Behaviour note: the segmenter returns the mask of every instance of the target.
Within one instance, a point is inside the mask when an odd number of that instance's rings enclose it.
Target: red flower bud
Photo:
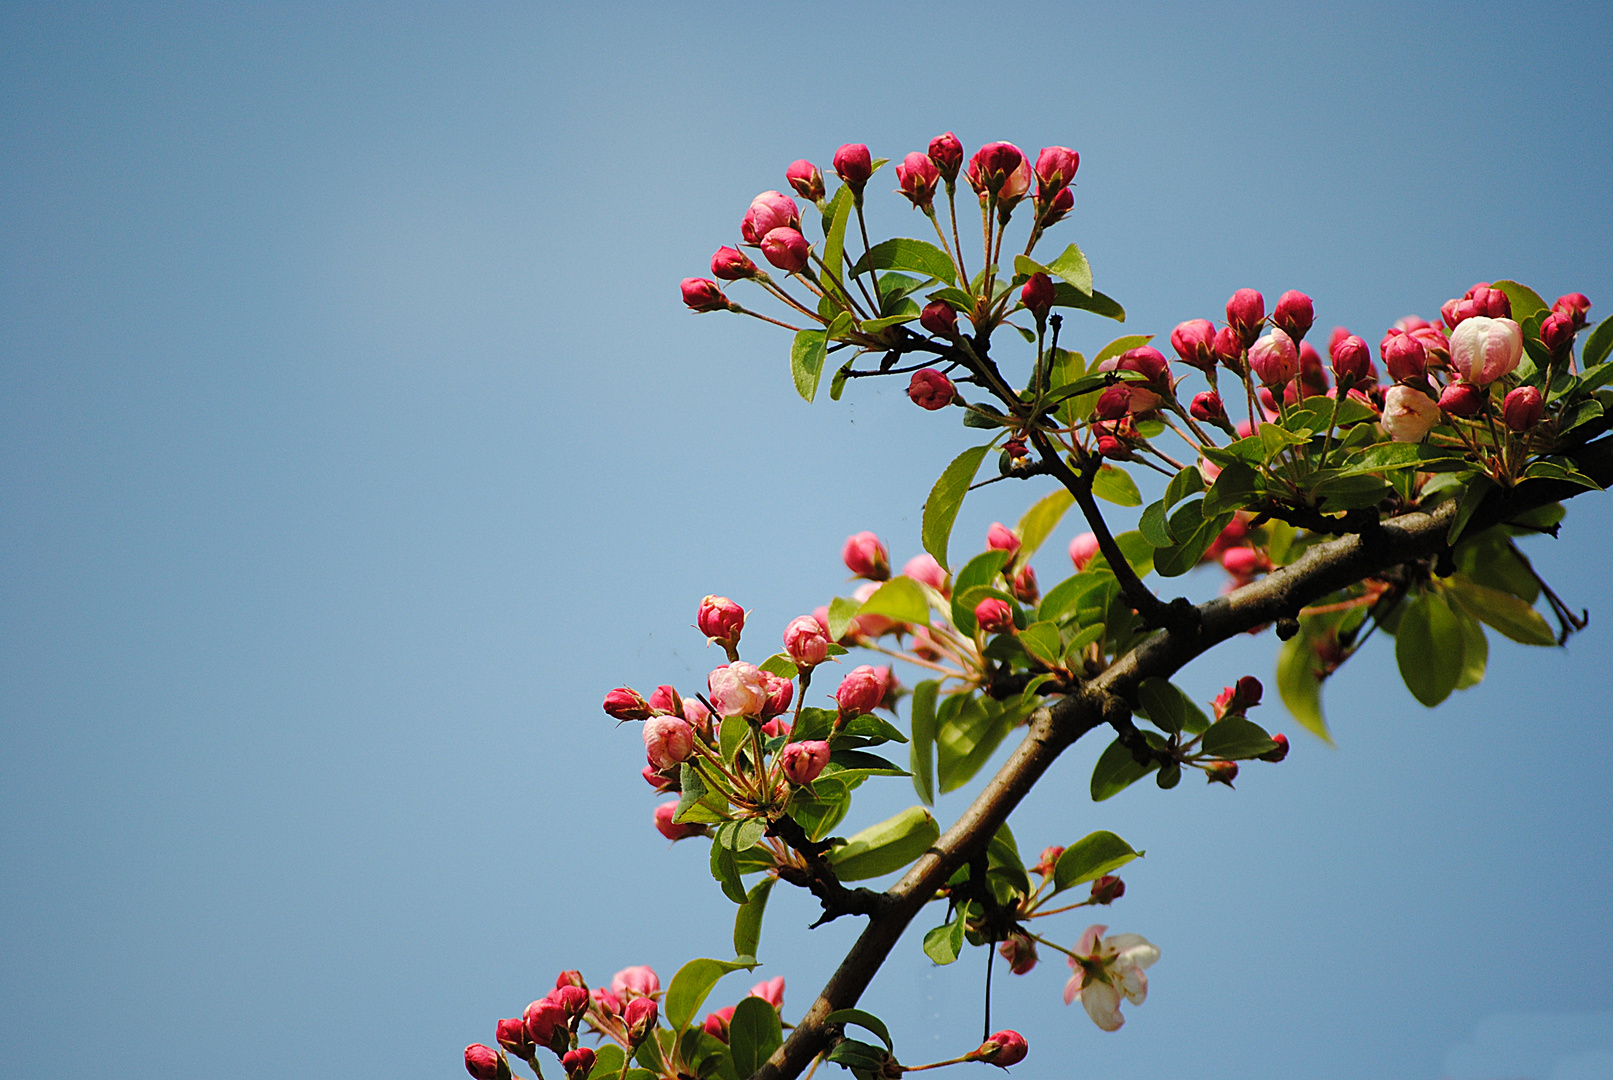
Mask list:
[[[772,1005],[776,1011],[782,1009],[785,987],[785,979],[782,975],[761,981],[750,989],[748,996],[762,999]]]
[[[569,1018],[581,1017],[588,1009],[590,998],[586,987],[569,985],[558,986],[546,996],[556,1003]]]
[[[1015,627],[1012,609],[1008,603],[999,598],[987,596],[976,605],[974,612],[977,621],[982,630],[989,634],[1012,632]]]
[[[580,972],[576,970],[565,970],[558,974],[555,985],[557,989],[569,986],[575,986],[587,989],[587,985]]]
[[[754,263],[743,253],[734,248],[722,246],[714,254],[711,261],[711,270],[715,278],[723,280],[740,280],[757,276],[758,270]]]
[[[1098,436],[1097,447],[1100,456],[1110,460],[1129,461],[1134,458],[1126,442],[1112,433],[1106,432]]]
[[[1232,782],[1238,774],[1239,768],[1236,762],[1229,761],[1212,761],[1203,768],[1209,783],[1222,783],[1229,787],[1233,786]]]
[[[1502,291],[1490,288],[1489,283],[1481,282],[1474,285],[1462,298],[1448,301],[1441,307],[1442,317],[1449,328],[1453,330],[1469,318],[1479,316],[1491,318],[1511,318],[1510,301]]]
[[[957,313],[943,301],[936,300],[926,305],[920,316],[920,324],[929,334],[950,339],[957,335]]]
[[[1266,568],[1264,557],[1258,552],[1248,547],[1234,547],[1224,551],[1222,558],[1222,567],[1236,578],[1248,578]]]
[[[692,310],[701,313],[714,311],[727,310],[731,305],[715,281],[691,277],[684,279],[681,284],[682,301]]]
[[[798,668],[811,668],[824,662],[827,657],[829,641],[826,632],[816,619],[810,616],[803,616],[793,619],[784,630],[783,641],[787,653]]]
[[[677,823],[673,821],[678,804],[675,800],[658,805],[654,812],[654,827],[667,839],[674,841],[693,836],[705,834],[704,825],[689,823]]]
[[[1129,413],[1131,406],[1131,390],[1127,384],[1117,384],[1102,391],[1094,408],[1094,415],[1103,420],[1117,420]]]
[[[1244,288],[1236,291],[1226,304],[1226,316],[1228,325],[1237,335],[1245,349],[1254,343],[1263,324],[1265,311],[1263,297],[1256,289]]]
[[[638,996],[653,996],[662,989],[658,976],[650,965],[635,965],[618,971],[612,978],[611,990],[621,998],[628,999]]]
[[[995,1033],[978,1048],[970,1053],[969,1058],[989,1063],[1005,1069],[1021,1061],[1026,1057],[1028,1050],[1026,1040],[1017,1031],[1003,1030]]]
[[[1079,154],[1072,149],[1057,146],[1044,148],[1039,153],[1034,172],[1042,188],[1050,193],[1066,188],[1073,180],[1079,166]]]
[[[960,142],[953,133],[949,131],[932,139],[928,147],[928,157],[936,166],[940,174],[949,184],[955,182],[963,157],[963,149]]]
[[[687,759],[693,751],[694,739],[692,728],[682,717],[667,715],[658,715],[648,718],[644,723],[643,736],[648,762],[658,770],[669,770]]]
[[[1125,884],[1119,877],[1112,875],[1102,875],[1094,880],[1091,885],[1090,895],[1093,902],[1100,905],[1108,905],[1125,894]]]
[[[498,1052],[482,1044],[473,1044],[466,1047],[464,1054],[465,1065],[468,1073],[477,1080],[507,1080],[511,1074],[506,1061]]]
[[[933,556],[923,553],[912,558],[903,567],[903,576],[927,585],[942,593],[946,593],[948,573]]]
[[[586,1080],[595,1065],[596,1055],[592,1049],[585,1047],[580,1048],[566,1052],[562,1057],[561,1062],[567,1076],[568,1080]]]
[[[726,597],[707,595],[702,600],[697,610],[696,627],[710,640],[730,648],[738,643],[745,621],[745,612],[738,604]]]
[[[1065,850],[1063,846],[1055,845],[1044,848],[1040,854],[1038,861],[1032,868],[1033,872],[1045,877],[1053,874],[1056,863]]]
[[[823,199],[826,192],[824,178],[821,172],[812,162],[802,159],[792,163],[786,170],[786,179],[790,186],[803,198],[816,203]]]
[[[677,715],[682,715],[682,700],[675,688],[669,685],[659,685],[649,698],[648,703],[653,712]]]
[[[503,1049],[524,1059],[530,1058],[535,1050],[535,1045],[528,1036],[524,1020],[520,1018],[499,1019],[496,1026],[496,1040]]]
[[[875,668],[869,665],[860,665],[847,674],[842,680],[835,694],[841,715],[845,717],[853,717],[871,712],[880,705],[886,691],[885,680]]]
[[[1069,556],[1077,572],[1082,571],[1098,552],[1099,544],[1095,534],[1088,532],[1080,534],[1073,538],[1069,546]]]
[[[1283,293],[1279,298],[1272,317],[1272,322],[1283,330],[1296,342],[1300,342],[1314,323],[1314,310],[1311,298],[1296,290],[1290,290]]]
[[[1551,310],[1555,313],[1567,314],[1571,319],[1573,327],[1576,331],[1583,328],[1587,325],[1587,314],[1591,303],[1584,294],[1572,293],[1558,297]]]
[[[1244,676],[1237,680],[1234,689],[1234,702],[1240,711],[1257,706],[1261,703],[1263,695],[1263,685],[1255,676]]]
[[[927,209],[931,207],[940,178],[939,170],[926,155],[915,152],[906,155],[903,161],[896,168],[900,193],[907,197],[915,208]]]
[[[607,1015],[613,1016],[620,1015],[622,1008],[621,997],[610,989],[604,988],[596,988],[591,991],[592,999],[596,1008]]]
[[[889,578],[888,550],[874,532],[864,531],[847,538],[842,554],[844,563],[854,575],[876,581],[883,581]]]
[[[944,408],[952,403],[956,396],[955,386],[947,376],[934,368],[923,368],[913,373],[907,393],[911,401],[926,410],[933,411]]]
[[[1502,411],[1503,420],[1508,429],[1515,433],[1522,434],[1534,426],[1539,420],[1542,413],[1544,402],[1540,391],[1532,386],[1523,386],[1510,391],[1503,400]]]
[[[1021,151],[1011,143],[995,142],[985,145],[972,156],[966,174],[968,181],[975,192],[983,200],[990,194],[996,195],[1000,201],[1011,204],[1024,196],[1029,190],[1030,168]]]
[[[818,777],[828,762],[830,753],[829,745],[826,741],[811,740],[787,744],[780,754],[780,764],[786,778],[796,785],[809,784]]]
[[[792,199],[776,191],[768,191],[760,194],[753,200],[742,221],[741,232],[746,244],[759,245],[768,232],[780,227],[800,228],[801,220],[798,206]]]
[[[564,1040],[569,1043],[569,1018],[558,1002],[546,997],[530,1003],[523,1015],[528,1039],[537,1046],[553,1048],[558,1040]]]
[[[1137,371],[1147,377],[1148,384],[1160,389],[1168,389],[1169,377],[1168,361],[1162,353],[1150,346],[1144,345],[1129,350],[1121,354],[1117,361],[1117,370]]]
[[[1407,333],[1397,330],[1390,330],[1380,344],[1380,351],[1392,380],[1398,382],[1417,381],[1427,372],[1427,352],[1422,343]]]
[[[1276,748],[1264,754],[1259,755],[1259,759],[1268,762],[1280,762],[1285,759],[1289,751],[1289,740],[1281,733],[1277,733],[1271,736],[1273,742],[1278,743]]]
[[[865,144],[844,144],[834,153],[833,165],[838,177],[859,196],[872,173],[872,164],[871,153]]]
[[[648,764],[641,770],[641,774],[648,784],[659,794],[681,791],[681,786],[678,774],[673,770],[660,771],[653,764]]]
[[[1453,382],[1445,387],[1439,398],[1439,408],[1452,415],[1462,417],[1471,417],[1479,414],[1489,396],[1484,390],[1469,383],[1461,382]]]
[[[810,245],[803,235],[794,228],[780,227],[769,232],[762,238],[761,247],[764,257],[775,267],[788,273],[795,273],[806,267],[809,260]]]
[[[1274,328],[1250,347],[1248,356],[1250,367],[1262,384],[1269,388],[1283,387],[1299,373],[1299,361],[1298,350],[1285,331],[1280,328]]]
[[[768,692],[767,700],[760,714],[765,718],[778,716],[787,711],[793,698],[794,685],[792,680],[764,670],[761,675]]]
[[[640,720],[648,718],[651,714],[651,708],[638,693],[630,688],[618,687],[607,694],[603,703],[603,709],[609,715],[619,720]]]
[[[1335,339],[1329,350],[1336,380],[1340,386],[1346,388],[1357,383],[1368,381],[1372,363],[1370,349],[1360,337],[1353,335],[1346,335]]]
[[[1024,934],[1014,933],[1002,941],[998,948],[999,953],[1008,963],[1012,974],[1019,975],[1026,974],[1034,968],[1039,960],[1034,941]]]
[[[1217,361],[1214,345],[1216,333],[1212,323],[1204,319],[1193,319],[1181,323],[1172,331],[1170,340],[1173,348],[1184,362],[1202,371],[1207,375],[1213,371]]]
[[[1044,228],[1052,225],[1063,219],[1073,209],[1074,199],[1073,192],[1069,187],[1061,188],[1049,199],[1044,191],[1038,190],[1037,201],[1043,207],[1039,221]]]
[[[1575,330],[1572,315],[1555,311],[1544,319],[1540,327],[1540,339],[1549,351],[1555,354],[1563,353],[1571,346],[1575,336]]]
[[[730,1024],[736,1007],[730,1006],[722,1009],[715,1010],[707,1016],[702,1026],[705,1032],[726,1045],[729,1041]]]
[[[1245,348],[1238,332],[1231,327],[1224,327],[1216,333],[1213,344],[1213,349],[1218,359],[1227,369],[1240,376],[1246,371],[1244,354]]]
[[[1018,568],[1014,573],[1011,580],[1011,590],[1016,598],[1022,603],[1028,605],[1034,605],[1038,600],[1040,596],[1034,568],[1027,564]]]
[[[658,1023],[658,1005],[652,997],[637,997],[627,1004],[624,1013],[624,1019],[630,1043],[635,1047],[641,1044]]]
[[[1017,553],[1022,545],[1019,536],[1000,522],[993,522],[988,531],[986,540],[988,549],[1006,551],[1009,555],[1011,560]]]
[[[1032,275],[1022,288],[1021,301],[1039,323],[1045,319],[1055,299],[1055,289],[1050,277],[1046,273],[1038,272]]]
[[[1190,403],[1189,412],[1192,417],[1203,422],[1212,423],[1226,423],[1227,417],[1223,402],[1217,391],[1205,391],[1195,395]]]

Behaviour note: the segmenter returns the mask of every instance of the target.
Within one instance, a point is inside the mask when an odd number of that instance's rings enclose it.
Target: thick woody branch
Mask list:
[[[884,902],[783,1046],[754,1075],[752,1080],[792,1080],[838,1037],[838,1030],[825,1019],[836,1010],[854,1006],[912,920],[959,867],[978,854],[1062,751],[1097,726],[1130,724],[1130,705],[1142,680],[1152,676],[1169,677],[1188,662],[1228,638],[1267,623],[1294,618],[1301,608],[1335,591],[1404,563],[1448,554],[1447,536],[1458,507],[1450,500],[1428,513],[1411,513],[1383,522],[1379,528],[1314,545],[1296,562],[1226,596],[1196,606],[1194,620],[1177,620],[1061,699],[1033,714],[1020,744],[958,820],[884,895]],[[1544,505],[1574,497],[1586,489],[1566,482],[1533,481],[1521,488],[1493,491],[1473,516],[1465,531],[1473,533]],[[1580,470],[1605,486],[1613,484],[1613,439],[1603,439],[1573,452]]]

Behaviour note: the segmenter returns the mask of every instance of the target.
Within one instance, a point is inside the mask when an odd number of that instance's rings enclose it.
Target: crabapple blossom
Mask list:
[[[1034,568],[1027,564],[1016,569],[1011,578],[1011,591],[1020,602],[1027,605],[1035,604],[1039,598],[1040,594]]]
[[[1021,541],[1018,535],[1000,522],[993,522],[988,530],[986,540],[988,549],[1006,551],[1011,559],[1019,552],[1021,545]]]
[[[1015,203],[1028,192],[1031,176],[1031,166],[1017,146],[1006,142],[992,142],[984,145],[971,157],[966,175],[968,182],[984,203],[988,195],[996,195],[1000,203]]]
[[[788,273],[796,273],[805,268],[809,260],[810,244],[797,229],[789,227],[779,227],[768,232],[761,241],[762,254],[773,266]]]
[[[1542,321],[1539,332],[1540,340],[1551,353],[1560,353],[1573,343],[1575,333],[1572,316],[1561,312],[1553,312]]]
[[[1255,289],[1243,288],[1236,291],[1228,301],[1226,307],[1227,326],[1235,333],[1244,349],[1253,344],[1264,321],[1265,309],[1263,296]]]
[[[646,996],[633,998],[626,1006],[623,1015],[630,1042],[635,1046],[640,1044],[656,1026],[658,1018],[658,1005],[654,998]]]
[[[1450,335],[1451,363],[1464,381],[1480,386],[1485,386],[1511,372],[1518,365],[1523,353],[1522,331],[1519,324],[1508,318],[1492,318],[1477,316],[1463,320]]]
[[[763,670],[761,674],[769,696],[760,714],[764,717],[779,716],[788,710],[793,698],[794,683],[791,679]]]
[[[987,596],[975,606],[974,614],[981,629],[987,633],[993,634],[1013,631],[1015,625],[1012,609],[1008,603],[1000,598]]]
[[[1488,396],[1483,390],[1469,383],[1461,382],[1453,382],[1445,387],[1440,395],[1439,406],[1442,410],[1454,416],[1469,417],[1476,415],[1481,411]]]
[[[520,1018],[507,1018],[498,1020],[496,1027],[496,1040],[503,1049],[522,1058],[530,1058],[537,1046],[528,1035],[525,1022]]]
[[[1113,875],[1102,875],[1092,881],[1090,892],[1090,897],[1093,903],[1107,906],[1123,896],[1126,888],[1122,879]]]
[[[693,729],[708,737],[711,731],[711,711],[701,702],[695,698],[685,698],[682,703],[682,713]]]
[[[926,305],[922,311],[919,320],[922,328],[931,334],[940,337],[951,338],[957,335],[957,315],[954,309],[944,301],[936,300]]]
[[[765,191],[754,198],[742,221],[741,231],[744,241],[753,246],[759,246],[765,236],[775,228],[786,227],[799,230],[801,224],[800,211],[794,200],[776,191]]]
[[[1360,382],[1369,381],[1372,361],[1370,349],[1359,336],[1347,334],[1337,338],[1330,344],[1329,351],[1335,378],[1340,386],[1346,388]]]
[[[742,607],[727,597],[708,595],[702,599],[697,611],[696,626],[709,640],[730,647],[737,645],[745,622],[745,613]]]
[[[1554,302],[1552,308],[1553,313],[1559,313],[1569,315],[1575,330],[1583,329],[1587,324],[1587,314],[1591,303],[1585,295],[1580,293],[1570,293],[1559,297]]]
[[[1232,781],[1236,778],[1239,772],[1239,767],[1237,763],[1232,761],[1212,761],[1203,767],[1207,783],[1221,783],[1230,788],[1233,787]]]
[[[802,159],[794,162],[786,169],[786,178],[791,187],[802,197],[815,203],[820,201],[825,197],[826,191],[823,174],[812,162]]]
[[[1314,322],[1314,307],[1310,297],[1296,290],[1288,290],[1280,296],[1274,309],[1272,319],[1273,324],[1282,329],[1297,343],[1303,339]]]
[[[776,1009],[782,1009],[785,986],[785,980],[783,976],[777,976],[758,983],[750,989],[748,996],[759,998],[769,1003]]]
[[[1220,394],[1214,390],[1197,393],[1190,402],[1189,413],[1193,418],[1209,423],[1226,423],[1228,418]]]
[[[704,825],[689,823],[678,823],[673,820],[678,804],[676,800],[658,805],[654,812],[654,827],[668,840],[675,841],[705,833]]]
[[[603,703],[603,710],[617,720],[641,720],[651,715],[651,707],[636,691],[626,687],[618,687],[607,694]]]
[[[1506,427],[1514,433],[1521,434],[1529,430],[1539,421],[1544,403],[1540,390],[1532,386],[1522,386],[1511,391],[1506,395],[1502,407],[1502,416]]]
[[[842,716],[856,716],[871,712],[881,704],[886,692],[885,678],[871,665],[860,665],[845,675],[836,691],[835,697]]]
[[[1039,959],[1034,941],[1023,933],[1012,933],[999,944],[998,952],[1009,965],[1011,973],[1018,975],[1026,974],[1035,967]]]
[[[830,749],[826,741],[811,740],[787,744],[780,753],[780,765],[786,778],[798,785],[809,784],[819,776],[829,761]]]
[[[1021,301],[1039,323],[1045,318],[1055,299],[1055,291],[1051,278],[1046,274],[1038,271],[1032,275],[1021,290]]]
[[[683,280],[681,284],[682,301],[694,312],[709,312],[729,309],[731,304],[715,281],[691,277]]]
[[[723,280],[739,280],[757,277],[759,271],[753,261],[743,253],[732,247],[722,246],[712,255],[711,268],[714,277]]]
[[[729,1041],[731,1022],[736,1006],[728,1006],[709,1013],[702,1025],[703,1031],[726,1045]]]
[[[909,399],[922,408],[931,411],[942,409],[951,404],[956,396],[955,386],[946,375],[934,368],[923,368],[913,373],[907,392]]]
[[[652,711],[658,713],[682,714],[682,700],[676,689],[669,685],[659,685],[649,698],[648,703]]]
[[[928,156],[948,184],[954,183],[963,159],[963,149],[961,143],[953,133],[949,131],[931,140],[928,147]]]
[[[855,194],[860,195],[872,172],[872,160],[869,148],[864,144],[847,143],[841,146],[833,156],[833,166],[838,176]]]
[[[551,998],[547,997],[529,1003],[523,1015],[523,1020],[529,1041],[538,1046],[551,1047],[555,1044],[557,1033],[568,1032],[569,1017],[559,1003]]]
[[[1171,334],[1170,339],[1173,348],[1184,362],[1208,375],[1213,372],[1217,361],[1214,346],[1216,332],[1212,323],[1205,319],[1193,319],[1178,324]]]
[[[858,637],[876,639],[900,628],[903,624],[884,615],[869,613],[856,616],[852,621],[850,633]],[[876,582],[867,582],[853,591],[853,599],[860,604],[865,603],[879,590],[880,584]]]
[[[647,764],[640,773],[657,794],[662,794],[678,791],[680,787],[678,776],[670,771],[659,770],[653,765]]]
[[[1016,1031],[1006,1029],[992,1034],[985,1042],[968,1056],[973,1060],[982,1061],[1005,1069],[1021,1061],[1026,1057],[1028,1050],[1026,1040]]]
[[[759,716],[771,693],[761,671],[753,665],[737,661],[713,670],[708,676],[709,699],[720,716]]]
[[[580,1047],[566,1052],[562,1057],[561,1064],[569,1080],[586,1080],[595,1065],[596,1059],[595,1051],[586,1047]]]
[[[1053,874],[1057,862],[1066,849],[1061,845],[1053,845],[1043,848],[1037,862],[1031,869],[1036,873],[1044,877]]]
[[[1049,192],[1065,188],[1071,183],[1079,167],[1079,153],[1067,147],[1054,146],[1043,148],[1039,153],[1034,169],[1035,175],[1040,185]]]
[[[1125,1022],[1118,1008],[1122,998],[1140,1006],[1146,1001],[1148,986],[1145,970],[1158,960],[1161,951],[1141,935],[1131,932],[1104,937],[1107,925],[1096,924],[1087,928],[1073,949],[1069,964],[1074,973],[1064,989],[1065,1005],[1079,1000],[1095,1024],[1105,1031],[1118,1030]]]
[[[659,993],[661,989],[659,979],[653,968],[648,965],[637,965],[622,969],[613,975],[610,986],[612,992],[625,1001],[629,1001],[635,997],[649,997]]]
[[[828,653],[829,640],[826,632],[816,619],[811,616],[801,616],[792,620],[786,627],[783,637],[783,642],[787,653],[798,668],[811,668],[824,662]]]
[[[939,170],[926,154],[914,152],[906,155],[902,162],[897,165],[896,170],[900,193],[907,197],[915,208],[928,209],[932,206],[934,196],[940,180]]]
[[[876,581],[883,581],[889,578],[889,562],[888,549],[876,534],[870,531],[863,531],[848,537],[842,551],[843,562],[854,575]]]
[[[503,1080],[511,1075],[506,1061],[498,1052],[482,1044],[473,1044],[466,1047],[464,1053],[465,1066],[469,1074],[477,1080]]]
[[[1396,442],[1418,442],[1442,420],[1438,405],[1420,390],[1398,383],[1386,392],[1381,422],[1386,433]]]
[[[1277,744],[1276,748],[1263,754],[1259,755],[1259,759],[1268,762],[1280,762],[1286,758],[1290,747],[1289,741],[1283,733],[1276,733],[1271,736],[1272,741]]]
[[[1299,373],[1298,350],[1289,335],[1280,328],[1275,328],[1250,346],[1248,356],[1250,367],[1267,388],[1284,386]]]
[[[1100,395],[1094,407],[1094,415],[1100,419],[1109,420],[1116,420],[1128,414],[1131,410],[1131,388],[1125,384],[1116,384],[1105,389]]]
[[[1427,352],[1422,342],[1409,334],[1399,330],[1390,330],[1380,344],[1380,351],[1391,379],[1397,382],[1414,382],[1422,378],[1427,368]]]

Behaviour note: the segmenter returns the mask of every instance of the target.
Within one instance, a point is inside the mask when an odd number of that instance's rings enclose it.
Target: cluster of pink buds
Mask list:
[[[658,1025],[660,984],[655,972],[646,965],[622,970],[612,978],[611,988],[589,990],[579,971],[563,971],[557,978],[554,990],[528,1005],[521,1017],[499,1020],[494,1028],[499,1051],[480,1043],[466,1046],[464,1058],[467,1071],[478,1080],[507,1080],[512,1075],[506,1054],[520,1058],[541,1075],[537,1060],[539,1050],[548,1050],[559,1060],[568,1080],[586,1080],[596,1061],[595,1051],[577,1044],[584,1026],[592,1033],[615,1042],[630,1056]]]
[[[702,1024],[702,1030],[724,1044],[729,1044],[731,1023],[737,1006],[727,1006],[708,1013]],[[778,976],[758,983],[750,989],[747,997],[759,998],[769,1003],[775,1010],[782,1011],[785,986],[784,976]]]

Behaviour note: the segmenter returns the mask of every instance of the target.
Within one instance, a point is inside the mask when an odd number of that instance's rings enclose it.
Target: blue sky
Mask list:
[[[8,6],[0,16],[0,495],[0,1063],[15,1076],[111,1068],[123,1076],[455,1076],[459,1052],[575,966],[599,981],[621,966],[726,954],[731,916],[695,843],[669,847],[651,830],[639,739],[598,712],[612,685],[698,684],[715,660],[689,625],[701,595],[723,592],[751,609],[758,659],[787,620],[848,589],[836,554],[847,533],[874,528],[902,559],[916,552],[922,495],[969,433],[880,384],[807,407],[790,388],[785,338],[759,323],[684,312],[675,287],[736,235],[743,207],[797,156],[826,161],[847,140],[896,158],[942,131],[1082,152],[1076,212],[1056,236],[1079,242],[1137,333],[1216,313],[1235,287],[1310,292],[1321,323],[1375,334],[1483,280],[1513,276],[1550,297],[1575,289],[1613,313],[1613,87],[1605,6],[1356,6],[846,6]],[[1097,745],[1076,747],[1013,820],[1030,849],[1108,827],[1149,851],[1108,921],[1162,945],[1150,1000],[1109,1036],[1060,1003],[1058,965],[998,985],[996,1016],[1031,1040],[1019,1076],[1251,1076],[1581,1080],[1606,1074],[1613,1020],[1608,671],[1613,590],[1597,562],[1613,519],[1605,499],[1587,498],[1530,555],[1592,626],[1561,652],[1493,642],[1489,680],[1430,713],[1399,686],[1388,648],[1368,649],[1327,688],[1338,750],[1295,735],[1288,762],[1250,772],[1236,791],[1141,786],[1097,807],[1084,794]],[[906,941],[864,1001],[889,1020],[907,1061],[953,1054],[978,1023],[979,962],[937,969]],[[787,975],[786,1017],[803,1009],[856,929],[848,920],[807,934],[813,904],[780,893],[763,937],[764,973]],[[1194,663],[1179,681],[1204,699],[1238,675],[1271,671],[1269,634]],[[970,500],[957,527],[962,546],[1042,493],[1000,484]],[[850,824],[873,822],[913,801],[904,780],[869,789]],[[870,198],[875,229],[904,234],[921,224],[896,196]],[[1044,583],[1058,580],[1069,522],[1036,562]],[[1090,355],[1115,329],[1090,318],[1067,329]]]

